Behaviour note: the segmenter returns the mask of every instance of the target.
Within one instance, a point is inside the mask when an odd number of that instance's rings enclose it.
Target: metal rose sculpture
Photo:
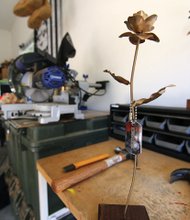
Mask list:
[[[119,82],[130,86],[130,103],[133,109],[136,106],[138,106],[148,102],[152,101],[160,96],[164,93],[166,88],[170,87],[175,85],[169,85],[165,87],[161,88],[161,89],[154,93],[148,98],[143,98],[138,100],[134,100],[134,91],[133,86],[135,69],[136,63],[139,47],[140,44],[145,42],[147,40],[151,40],[156,42],[160,41],[157,35],[151,32],[154,28],[154,24],[157,19],[157,15],[153,14],[154,15],[148,16],[144,11],[140,11],[127,18],[129,19],[128,20],[123,22],[125,23],[127,27],[131,32],[127,32],[123,33],[119,36],[120,38],[127,37],[128,37],[130,42],[135,45],[136,45],[135,53],[133,62],[131,74],[130,81],[122,77],[115,74],[108,70],[104,70],[104,72],[106,72],[110,74],[113,78]],[[132,116],[134,119],[134,111],[132,111]]]
[[[104,72],[109,73],[114,79],[120,83],[130,86],[130,107],[129,116],[125,124],[125,153],[131,155],[134,160],[134,166],[132,180],[127,199],[124,215],[124,219],[126,218],[126,214],[134,183],[136,172],[138,156],[142,151],[142,126],[137,120],[137,106],[141,105],[145,103],[148,103],[156,99],[164,93],[167,87],[175,86],[173,85],[169,85],[160,89],[147,98],[143,98],[136,100],[134,98],[134,88],[133,88],[135,68],[136,64],[139,47],[139,45],[143,43],[147,40],[158,42],[160,41],[157,35],[151,32],[154,28],[154,24],[157,19],[157,15],[153,14],[154,15],[148,16],[144,11],[140,11],[127,18],[129,19],[124,22],[129,30],[129,32],[122,33],[119,38],[127,37],[132,44],[136,46],[135,51],[133,63],[131,72],[130,81],[114,73],[109,70],[104,70]]]

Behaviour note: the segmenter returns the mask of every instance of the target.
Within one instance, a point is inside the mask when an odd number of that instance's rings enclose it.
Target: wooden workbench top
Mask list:
[[[190,163],[179,160],[144,149],[139,158],[139,162],[134,189],[130,204],[145,206],[151,220],[190,220],[190,184],[185,181],[177,181],[170,185],[169,181],[170,173],[174,170],[180,168],[190,168]],[[125,204],[131,180],[132,175],[133,161],[125,161],[110,168],[82,182],[77,184],[71,188],[57,194],[64,203],[78,220],[98,220],[98,204],[102,203],[115,204]],[[37,161],[37,168],[51,186],[52,181],[67,174],[63,172],[63,167],[69,164],[103,153],[108,153],[112,156],[116,146],[124,146],[123,142],[114,139],[104,142],[103,142],[75,150],[44,158]]]

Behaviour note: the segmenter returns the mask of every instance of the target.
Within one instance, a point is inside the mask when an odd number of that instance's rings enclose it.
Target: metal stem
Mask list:
[[[139,39],[136,46],[134,58],[132,68],[130,82],[130,100],[131,106],[134,100],[134,85],[133,87],[134,80],[134,76],[136,64],[138,52],[139,49],[140,39]],[[132,118],[134,121],[134,109],[132,106]]]
[[[127,218],[127,211],[131,197],[132,194],[135,181],[137,167],[138,155],[134,155],[134,161],[133,172],[131,184],[129,190],[129,192],[127,198],[126,204],[124,212],[124,219],[126,220]]]

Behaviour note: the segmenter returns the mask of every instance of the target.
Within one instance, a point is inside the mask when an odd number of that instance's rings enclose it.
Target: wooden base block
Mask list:
[[[98,211],[98,220],[150,220],[147,212],[145,207],[141,205],[129,205],[127,210],[126,217],[125,219],[124,217],[125,205],[107,204],[99,204]]]
[[[190,110],[190,99],[187,100],[186,108],[189,110]]]

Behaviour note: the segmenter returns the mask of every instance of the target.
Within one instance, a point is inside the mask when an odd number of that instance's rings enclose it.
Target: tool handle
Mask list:
[[[66,189],[82,181],[99,173],[118,163],[123,161],[126,160],[126,156],[124,155],[115,155],[115,156],[108,158],[108,159],[97,162],[84,167],[80,169],[75,170],[74,172],[66,173],[61,178],[53,180],[51,184],[52,189],[57,193]]]
[[[109,157],[109,154],[102,154],[97,156],[96,156],[85,160],[74,163],[74,166],[77,168],[90,164],[101,160],[105,159]]]
[[[105,159],[109,157],[109,154],[100,154],[102,155],[98,155],[91,158],[89,158],[85,160],[84,160],[71,164],[68,165],[63,168],[65,172],[73,171],[74,170],[86,165],[99,161]]]

